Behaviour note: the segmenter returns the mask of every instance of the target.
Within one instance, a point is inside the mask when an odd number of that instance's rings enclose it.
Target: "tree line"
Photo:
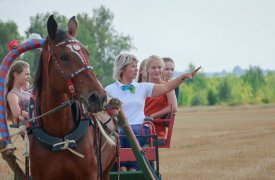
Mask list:
[[[221,77],[208,77],[202,73],[198,73],[196,77],[182,84],[180,87],[179,106],[185,106],[210,105],[218,105],[223,104],[232,105],[247,104],[270,103],[275,102],[275,74],[271,72],[265,75],[261,69],[257,67],[251,67],[243,76],[238,76],[231,74]],[[99,77],[100,82],[105,86],[113,82],[112,75],[113,61],[116,55],[123,51],[128,51],[133,48],[132,39],[129,35],[124,35],[115,30],[113,23],[114,16],[110,10],[102,6],[96,9],[93,9],[93,13],[92,17],[85,13],[75,15],[78,22],[78,30],[77,39],[87,48],[90,53],[89,62],[93,67],[95,72]],[[25,35],[20,36],[16,23],[12,21],[4,22],[0,21],[0,60],[2,61],[8,52],[8,44],[10,40],[17,39],[22,41],[32,33],[40,34],[42,38],[47,38],[47,33],[46,22],[51,13],[44,13],[30,17],[30,25],[25,32]],[[20,58],[26,61],[30,64],[31,73],[33,78],[40,56],[40,49],[24,53]],[[55,18],[62,29],[66,29],[68,20],[66,16],[53,12]],[[194,66],[190,64],[189,71],[193,70]]]
[[[265,75],[262,69],[258,67],[250,67],[244,75],[238,76],[231,74],[221,77],[207,77],[202,73],[198,73],[193,79],[189,80],[185,83],[180,86],[179,104],[180,106],[217,105],[233,105],[250,104],[275,103],[275,73],[271,71]],[[190,66],[190,71],[194,68],[191,64]]]

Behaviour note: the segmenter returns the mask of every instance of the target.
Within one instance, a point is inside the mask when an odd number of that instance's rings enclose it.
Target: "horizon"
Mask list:
[[[206,72],[202,70],[199,71],[199,73],[203,73],[204,75],[208,77],[212,77],[216,76],[221,77],[225,76],[229,74],[233,74],[237,76],[240,76],[245,74],[250,68],[250,67],[246,69],[247,68],[242,68],[239,66],[235,66],[231,71],[219,70],[221,71],[211,72]],[[186,73],[189,72],[187,68],[186,70],[182,71],[175,70],[173,76],[175,77],[179,77],[177,76],[182,75],[182,73]],[[275,69],[263,69],[259,67],[262,71],[264,75],[266,75],[270,72],[271,72],[275,73]],[[259,66],[250,66],[253,68],[257,68]],[[234,69],[237,68],[241,68],[237,70]]]

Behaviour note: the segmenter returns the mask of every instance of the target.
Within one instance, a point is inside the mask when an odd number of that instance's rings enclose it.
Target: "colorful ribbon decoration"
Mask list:
[[[5,86],[6,80],[5,82],[6,76],[13,61],[21,54],[27,51],[34,49],[39,48],[43,46],[45,40],[43,39],[33,39],[21,44],[14,49],[11,50],[7,55],[2,62],[0,69],[0,127],[1,139],[5,141],[7,145],[11,144],[11,140],[6,120],[5,97],[4,96]]]

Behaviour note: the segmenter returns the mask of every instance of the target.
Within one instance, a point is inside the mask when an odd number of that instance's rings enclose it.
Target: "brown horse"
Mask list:
[[[88,62],[89,53],[85,47],[75,39],[77,32],[77,23],[74,17],[69,20],[68,25],[68,32],[58,29],[57,24],[53,16],[50,16],[47,22],[48,37],[45,41],[42,51],[34,83],[34,92],[38,92],[36,98],[42,114],[46,113],[63,103],[68,101],[72,98],[84,104],[84,109],[94,113],[101,111],[106,101],[106,94],[94,73]],[[95,140],[94,136],[95,132],[93,126],[89,126],[87,130],[83,123],[80,129],[78,124],[74,119],[74,113],[70,107],[61,110],[40,118],[40,125],[32,129],[34,135],[30,135],[30,158],[32,179],[36,180],[51,179],[98,179],[98,169],[95,148]],[[108,179],[108,176],[111,162],[105,163],[103,160],[102,165],[104,174],[103,177]],[[84,155],[84,158],[78,157],[65,147],[69,147],[77,153]],[[71,137],[78,137],[77,142],[69,141]],[[107,155],[103,152],[102,156]],[[84,134],[79,138],[81,133]]]

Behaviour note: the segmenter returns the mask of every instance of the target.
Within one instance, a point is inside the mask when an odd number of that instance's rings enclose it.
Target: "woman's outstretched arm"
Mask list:
[[[154,84],[153,88],[152,97],[156,97],[164,94],[169,92],[170,91],[174,89],[182,83],[187,79],[189,79],[193,78],[196,74],[201,68],[201,66],[199,67],[190,73],[184,74],[178,77],[177,78],[167,82],[168,83],[162,84]]]

